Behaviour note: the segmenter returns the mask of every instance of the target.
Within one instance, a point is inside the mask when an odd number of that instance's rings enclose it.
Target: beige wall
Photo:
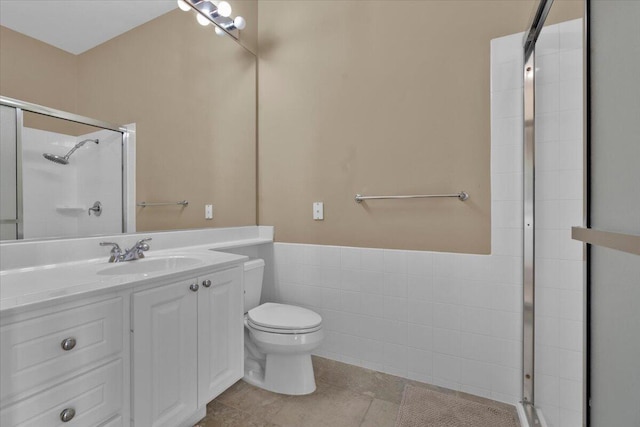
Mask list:
[[[534,5],[532,1],[280,1],[272,0],[259,2],[259,223],[275,225],[277,241],[324,244],[479,253],[490,253],[490,122],[489,73],[490,39],[525,30]],[[353,199],[355,194],[416,194],[456,192],[465,189],[472,197],[465,203],[452,199],[368,202],[358,206]],[[581,1],[558,1],[554,7],[553,20],[560,21],[581,16]],[[325,221],[312,220],[313,201],[325,202]]]
[[[158,201],[189,200],[189,207],[182,209],[178,207],[138,208],[137,230],[153,230],[250,225],[256,223],[256,58],[232,40],[215,36],[213,28],[197,25],[193,14],[175,10],[78,56],[73,55],[5,28],[0,32],[0,94],[115,123],[137,123],[137,200]],[[242,43],[253,51],[257,45],[257,2],[251,1],[232,2],[235,13],[245,16],[249,27],[241,33]],[[50,120],[36,122],[30,116],[29,125],[67,133],[73,131]],[[204,220],[204,204],[214,204],[214,220]]]
[[[174,206],[136,209],[138,230],[148,230],[249,225],[256,223],[255,128],[256,65],[254,56],[229,39],[215,36],[212,28],[197,25],[192,14],[176,10],[109,41],[79,56],[78,107],[84,114],[117,123],[135,122],[137,126],[137,201],[166,201],[189,200],[189,207],[182,209]],[[204,204],[214,204],[214,221],[204,220]]]

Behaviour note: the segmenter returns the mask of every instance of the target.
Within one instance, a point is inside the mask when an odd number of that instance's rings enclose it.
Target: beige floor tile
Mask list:
[[[361,427],[394,427],[399,408],[399,404],[378,399],[374,399],[369,408],[361,425]]]
[[[291,427],[358,427],[369,407],[372,399],[366,396],[333,386],[318,380],[316,392],[310,395],[302,396],[292,396],[288,398],[282,408],[270,421],[280,426]]]
[[[355,366],[342,363],[319,357],[314,357],[313,360],[317,379],[324,381],[337,387],[342,388],[374,398],[380,399],[395,403],[401,403],[402,395],[407,380],[402,378]]]
[[[227,406],[214,400],[207,407],[207,416],[198,423],[195,427],[278,427],[265,420],[252,414],[233,408]]]
[[[227,406],[247,412],[264,419],[269,419],[278,412],[283,406],[288,396],[267,391],[250,385],[241,380],[215,400]]]

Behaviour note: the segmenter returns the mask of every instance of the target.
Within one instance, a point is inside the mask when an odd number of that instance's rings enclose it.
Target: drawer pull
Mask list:
[[[72,408],[65,408],[60,414],[60,418],[62,422],[67,422],[71,421],[74,417],[76,413],[76,411]]]
[[[205,288],[209,288],[210,287],[212,283],[210,282],[212,281],[207,279],[202,282],[202,284]]]
[[[68,339],[64,339],[61,343],[61,346],[63,350],[68,351],[72,350],[76,345],[76,339],[74,338],[66,338]]]

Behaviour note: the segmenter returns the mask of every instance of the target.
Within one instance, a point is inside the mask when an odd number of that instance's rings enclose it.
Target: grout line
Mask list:
[[[364,413],[358,425],[361,426],[364,422],[369,411],[370,410],[373,403],[373,398],[371,398],[371,399],[368,406],[366,411]]]

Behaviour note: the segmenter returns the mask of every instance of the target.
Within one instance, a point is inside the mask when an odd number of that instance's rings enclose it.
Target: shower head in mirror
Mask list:
[[[99,144],[99,139],[87,139],[78,143],[64,156],[54,155],[56,154],[44,153],[43,156],[44,158],[55,163],[63,165],[68,165],[70,156],[79,148],[83,145],[88,142],[94,142],[95,144]]]

